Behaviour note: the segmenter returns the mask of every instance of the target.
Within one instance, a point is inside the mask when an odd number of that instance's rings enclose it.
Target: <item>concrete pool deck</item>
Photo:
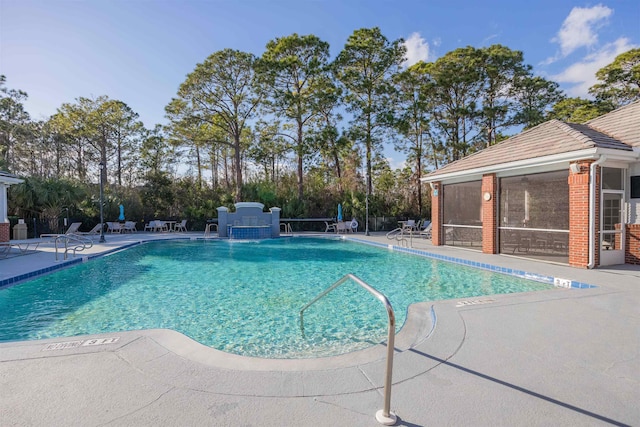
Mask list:
[[[416,304],[410,310],[409,320],[396,339],[391,407],[398,416],[398,425],[411,426],[434,425],[564,425],[640,425],[640,268],[629,266],[584,270],[503,256],[494,256],[448,247],[432,247],[426,240],[414,240],[413,246],[432,253],[593,284],[593,289],[562,289]],[[213,350],[170,330],[148,330],[0,344],[0,425],[91,425],[340,426],[376,426],[375,413],[383,406],[384,346],[333,358],[293,361],[273,361],[238,357]],[[34,271],[58,266],[50,245],[41,245],[36,253],[0,260],[0,282]],[[202,233],[107,235],[107,244],[96,244],[89,252],[90,256],[148,239],[201,237]],[[384,234],[365,237],[360,233],[350,236],[389,245]]]

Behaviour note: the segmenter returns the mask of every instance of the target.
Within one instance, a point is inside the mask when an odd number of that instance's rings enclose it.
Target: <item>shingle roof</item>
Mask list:
[[[640,147],[640,101],[636,101],[609,113],[589,121],[586,124],[590,127],[635,147]]]
[[[615,149],[628,152],[633,150],[632,146],[640,146],[640,101],[639,101],[595,119],[585,124],[566,123],[553,119],[523,132],[497,144],[482,150],[457,161],[450,163],[424,177],[427,179],[447,174],[546,156],[566,153],[593,148]]]

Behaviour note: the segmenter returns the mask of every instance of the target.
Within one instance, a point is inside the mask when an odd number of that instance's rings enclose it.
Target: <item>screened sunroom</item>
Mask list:
[[[432,243],[437,246],[446,245],[478,250],[486,253],[520,257],[589,268],[626,263],[640,264],[640,125],[640,100],[584,124],[565,123],[557,120],[552,120],[434,171],[421,179],[432,187]]]

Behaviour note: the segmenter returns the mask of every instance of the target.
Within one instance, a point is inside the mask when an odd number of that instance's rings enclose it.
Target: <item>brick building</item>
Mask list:
[[[7,204],[7,190],[10,185],[23,182],[23,180],[17,178],[16,176],[0,171],[0,242],[8,242],[10,239],[10,224],[8,219]]]
[[[432,187],[432,244],[460,246],[492,254],[504,254],[561,263],[584,268],[628,263],[640,265],[640,100],[581,125],[552,120],[525,131],[502,142],[447,165],[425,176],[422,180]]]

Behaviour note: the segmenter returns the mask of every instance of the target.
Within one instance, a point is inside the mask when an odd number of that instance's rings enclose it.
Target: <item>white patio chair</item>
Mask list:
[[[326,226],[325,232],[329,232],[329,231],[333,232],[337,232],[337,225],[336,223],[332,223],[330,224],[326,221],[324,221]]]
[[[179,223],[176,223],[174,229],[175,232],[182,231],[186,232],[187,230],[186,226],[187,220],[183,220]]]
[[[137,232],[136,222],[132,221],[126,221],[122,230],[125,232],[129,232],[134,233],[132,232]]]
[[[155,220],[156,221],[153,221],[154,225],[153,227],[153,231],[166,232],[170,231],[169,230],[168,225],[165,221],[159,220]]]
[[[351,232],[351,222],[338,222],[336,225],[336,229],[337,233],[346,233]]]
[[[107,232],[120,234],[121,233],[123,229],[121,224],[117,222],[106,222],[107,226]]]

